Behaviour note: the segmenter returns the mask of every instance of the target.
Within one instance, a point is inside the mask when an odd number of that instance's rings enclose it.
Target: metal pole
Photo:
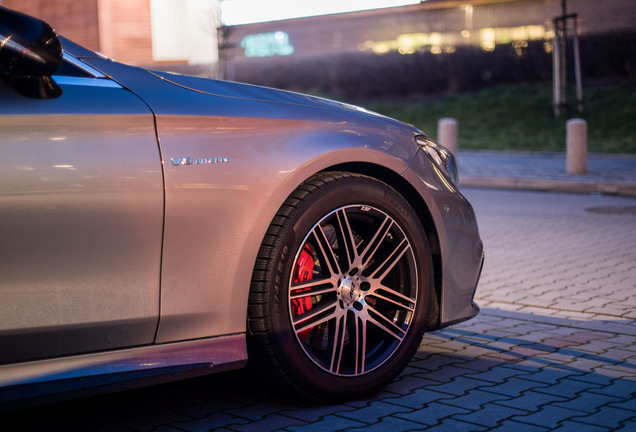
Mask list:
[[[567,74],[566,55],[567,33],[567,0],[561,0],[562,15],[553,19],[553,23],[555,31],[553,46],[553,108],[555,116],[560,116],[567,104]]]
[[[573,42],[575,70],[575,74],[577,97],[577,101],[578,111],[581,112],[583,111],[583,105],[582,82],[579,45],[578,30],[578,18],[576,14],[573,16],[574,22],[574,29]]]
[[[567,87],[566,44],[566,17],[558,17],[554,19],[555,35],[553,53],[553,70],[554,92],[554,112],[557,116],[561,114],[563,109],[567,103],[567,95],[566,91]]]
[[[555,116],[559,116],[560,114],[561,101],[560,86],[560,66],[560,46],[558,24],[558,19],[554,19],[553,24],[554,22],[555,34],[553,44],[553,108]]]
[[[561,47],[560,52],[560,84],[561,104],[560,109],[563,113],[567,106],[567,18],[563,17],[560,21],[560,43]]]

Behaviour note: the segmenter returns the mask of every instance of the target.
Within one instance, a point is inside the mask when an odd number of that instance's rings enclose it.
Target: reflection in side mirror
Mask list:
[[[0,73],[14,89],[25,96],[37,98],[53,98],[62,95],[62,89],[50,78],[59,68],[62,62],[62,49],[60,41],[54,30],[45,22],[21,13],[0,6]]]
[[[10,75],[8,82],[10,86],[22,95],[32,98],[47,99],[55,98],[61,96],[63,92],[62,88],[55,82],[51,76],[41,76],[19,75]]]

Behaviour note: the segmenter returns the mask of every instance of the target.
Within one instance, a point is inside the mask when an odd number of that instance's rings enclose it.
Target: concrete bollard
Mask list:
[[[458,146],[457,141],[457,121],[453,118],[443,118],[438,120],[438,132],[437,137],[440,144],[445,147],[456,157],[457,157]]]
[[[567,137],[566,138],[566,156],[567,174],[586,174],[588,170],[587,165],[587,124],[585,120],[579,119],[572,119],[566,122]]]

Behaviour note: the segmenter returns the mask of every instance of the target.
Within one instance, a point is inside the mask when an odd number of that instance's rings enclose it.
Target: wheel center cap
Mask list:
[[[350,304],[358,300],[361,295],[357,288],[357,286],[354,279],[350,277],[346,277],[341,283],[338,291],[342,300],[348,304]]]

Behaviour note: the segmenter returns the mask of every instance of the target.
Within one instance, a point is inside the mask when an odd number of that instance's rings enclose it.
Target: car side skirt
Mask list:
[[[166,344],[141,347],[102,353],[89,354],[63,358],[0,366],[0,403],[35,397],[41,397],[61,391],[79,391],[88,387],[111,386],[131,381],[140,381],[142,385],[171,380],[168,376],[179,377],[194,376],[242,368],[247,362],[247,352],[245,334],[237,334],[213,338]]]

